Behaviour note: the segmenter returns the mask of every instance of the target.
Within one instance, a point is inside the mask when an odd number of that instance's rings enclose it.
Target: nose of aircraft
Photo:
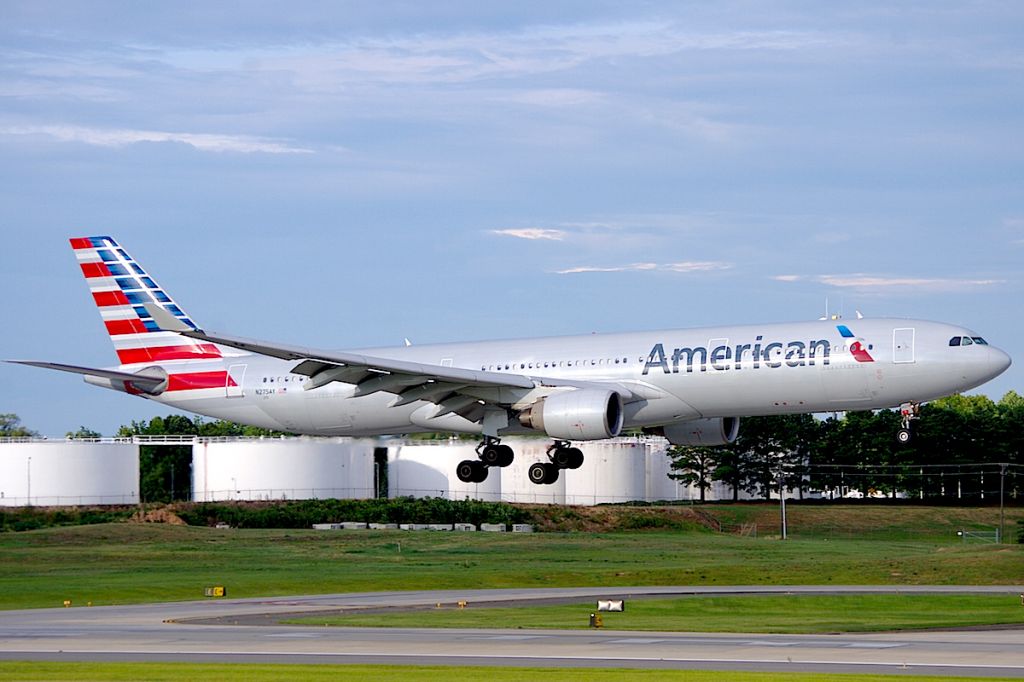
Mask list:
[[[989,346],[989,358],[988,362],[991,372],[991,377],[996,377],[1010,367],[1012,360],[1008,354],[997,348]]]

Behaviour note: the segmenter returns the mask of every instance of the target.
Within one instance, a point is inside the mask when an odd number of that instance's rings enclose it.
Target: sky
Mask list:
[[[66,241],[72,236],[113,235],[205,329],[328,349],[432,342],[815,319],[826,312],[931,319],[966,325],[1012,355],[1012,369],[977,391],[997,399],[1010,389],[1024,392],[1024,280],[1024,5],[1017,2],[521,2],[62,2],[5,0],[0,10],[0,315],[4,323],[0,357],[110,366],[115,355]],[[169,413],[163,406],[87,385],[72,375],[0,363],[0,413],[16,412],[27,427],[53,437],[84,426],[110,436],[123,424]]]

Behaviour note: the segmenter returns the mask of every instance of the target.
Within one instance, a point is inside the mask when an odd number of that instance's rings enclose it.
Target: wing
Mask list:
[[[432,419],[454,412],[471,421],[483,421],[488,406],[521,410],[543,396],[559,389],[600,387],[618,392],[626,402],[637,398],[633,391],[618,383],[572,381],[508,373],[481,371],[335,351],[280,344],[194,329],[182,323],[156,304],[145,304],[146,308],[161,329],[175,332],[188,337],[297,363],[291,371],[311,378],[304,385],[305,390],[313,390],[335,381],[355,385],[354,398],[383,391],[394,394],[395,398],[389,405],[395,407],[421,401],[432,402],[438,407]]]

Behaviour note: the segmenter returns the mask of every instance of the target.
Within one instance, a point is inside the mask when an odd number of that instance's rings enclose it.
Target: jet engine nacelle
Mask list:
[[[699,446],[713,446],[724,445],[734,442],[738,435],[740,419],[736,417],[708,418],[682,422],[664,426],[661,430],[663,435],[674,445]]]
[[[622,428],[624,415],[621,397],[615,391],[592,389],[578,389],[553,394],[537,401],[519,415],[520,424],[544,432],[552,438],[566,440],[598,440],[617,436]]]

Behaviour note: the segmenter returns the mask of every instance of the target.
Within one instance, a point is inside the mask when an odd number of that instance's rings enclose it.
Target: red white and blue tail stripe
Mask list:
[[[213,359],[223,357],[220,349],[213,344],[196,342],[173,333],[161,331],[142,305],[146,303],[157,303],[189,327],[197,328],[192,321],[161,287],[109,236],[72,238],[70,242],[114,346],[121,365],[147,364],[175,360]]]

